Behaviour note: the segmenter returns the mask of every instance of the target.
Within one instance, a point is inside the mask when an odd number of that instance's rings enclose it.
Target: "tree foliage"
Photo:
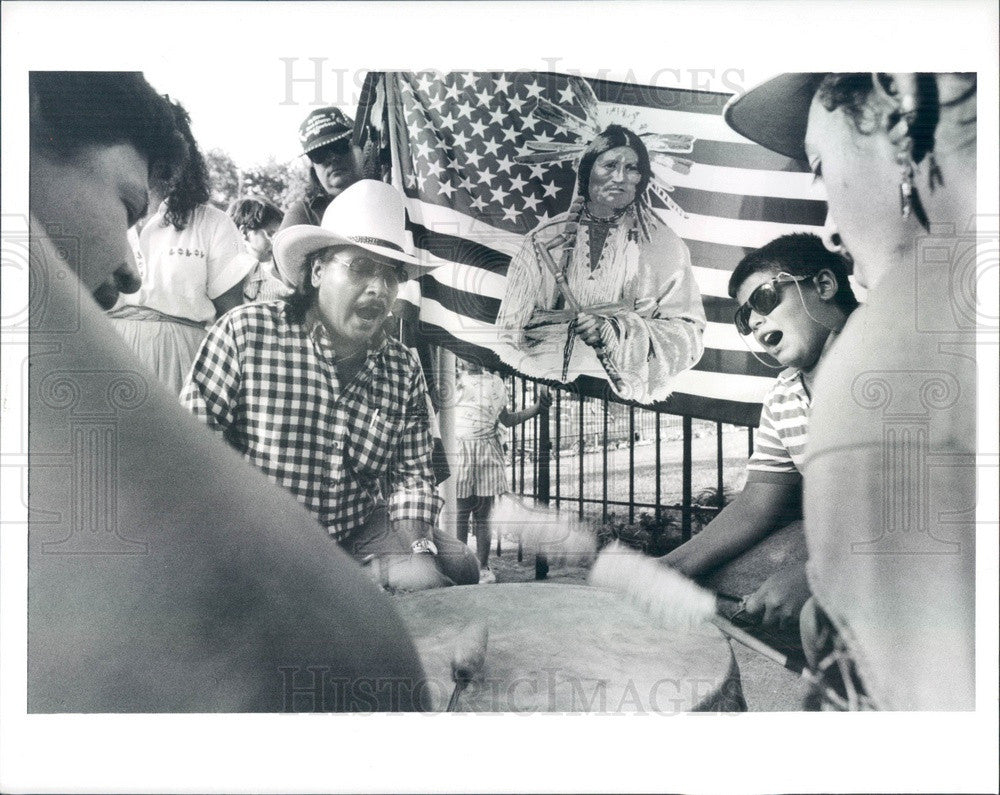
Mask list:
[[[240,195],[240,172],[235,162],[226,152],[220,149],[212,149],[205,156],[209,172],[211,192],[211,202],[224,211],[232,201]]]
[[[240,170],[230,156],[222,150],[215,149],[206,155],[210,173],[212,192],[211,201],[224,210],[232,200],[242,196],[257,196],[269,199],[285,211],[291,203],[306,196],[309,186],[309,166],[299,158],[289,163],[278,162],[272,157],[267,161]]]

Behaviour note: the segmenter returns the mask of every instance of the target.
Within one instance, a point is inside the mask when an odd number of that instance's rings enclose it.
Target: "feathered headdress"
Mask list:
[[[691,135],[654,133],[649,131],[644,123],[638,123],[638,113],[619,106],[601,106],[587,80],[570,75],[568,82],[585,116],[581,118],[544,98],[538,98],[531,114],[540,121],[547,122],[577,139],[573,142],[551,142],[529,141],[525,144],[531,153],[514,157],[517,162],[535,164],[556,163],[572,160],[578,161],[592,141],[612,123],[629,129],[640,138],[648,151],[652,173],[646,191],[646,204],[651,206],[650,194],[655,195],[670,209],[686,217],[684,212],[669,195],[674,189],[667,177],[668,171],[688,174],[693,161],[676,155],[692,153],[695,138]]]

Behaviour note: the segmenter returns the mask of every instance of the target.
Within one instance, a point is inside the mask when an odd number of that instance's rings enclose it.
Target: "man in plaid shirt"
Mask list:
[[[478,564],[466,546],[435,529],[442,501],[435,491],[426,385],[416,356],[381,330],[400,284],[420,272],[417,260],[404,252],[404,210],[400,196],[389,184],[363,179],[338,196],[325,213],[322,226],[296,225],[280,231],[273,240],[276,271],[297,291],[285,302],[244,305],[223,316],[210,330],[197,355],[181,398],[187,407],[278,484],[288,489],[312,512],[338,542],[386,586],[404,589],[478,583]]]

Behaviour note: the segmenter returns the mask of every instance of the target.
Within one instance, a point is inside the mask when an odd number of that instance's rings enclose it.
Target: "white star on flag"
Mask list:
[[[524,209],[534,212],[541,201],[541,199],[535,197],[530,194],[525,192],[520,195],[524,203]]]
[[[542,93],[543,89],[536,81],[532,81],[532,82],[525,84],[526,94],[525,99],[540,98]]]

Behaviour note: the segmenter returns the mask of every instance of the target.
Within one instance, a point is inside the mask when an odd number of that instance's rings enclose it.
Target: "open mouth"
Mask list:
[[[386,307],[379,305],[365,305],[355,309],[355,314],[361,318],[369,321],[378,320],[384,317],[386,313]]]
[[[783,336],[782,332],[776,330],[774,331],[770,331],[764,334],[760,339],[762,345],[766,347],[773,347],[779,343]]]

